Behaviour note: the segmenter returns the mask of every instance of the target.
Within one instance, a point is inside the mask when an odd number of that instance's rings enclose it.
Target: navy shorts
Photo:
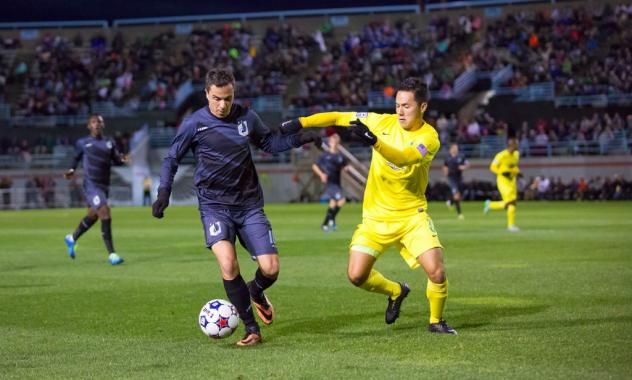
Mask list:
[[[84,182],[83,191],[84,189],[84,195],[88,206],[95,210],[96,212],[99,208],[108,204],[108,188],[106,187]]]
[[[463,186],[462,185],[462,181],[450,178],[449,177],[448,182],[449,186],[451,190],[452,194],[459,193],[460,193]]]
[[[200,210],[201,218],[205,235],[206,245],[209,249],[216,243],[221,240],[225,240],[229,241],[234,245],[237,237],[241,244],[250,254],[253,259],[260,255],[267,254],[276,254],[278,253],[272,232],[271,225],[262,208],[247,210],[238,210],[216,209],[205,208]]]
[[[323,194],[323,198],[325,198],[329,200],[334,200],[338,201],[344,198],[344,195],[341,186],[336,184],[327,184],[325,190]]]

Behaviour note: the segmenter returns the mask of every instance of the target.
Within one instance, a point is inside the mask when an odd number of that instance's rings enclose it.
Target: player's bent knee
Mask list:
[[[438,268],[438,269],[428,274],[428,278],[429,278],[431,282],[438,284],[445,282],[446,276],[444,268]]]
[[[354,286],[358,287],[362,285],[366,280],[368,276],[362,273],[356,273],[348,272],[347,275],[349,280]]]

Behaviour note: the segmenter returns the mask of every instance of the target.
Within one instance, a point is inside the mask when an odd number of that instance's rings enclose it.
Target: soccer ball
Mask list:
[[[238,312],[233,304],[223,299],[214,299],[207,302],[202,308],[199,315],[199,325],[204,334],[215,339],[222,339],[231,336],[238,326],[239,322]]]

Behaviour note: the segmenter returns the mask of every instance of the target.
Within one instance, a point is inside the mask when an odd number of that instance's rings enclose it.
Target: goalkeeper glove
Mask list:
[[[508,179],[512,179],[513,177],[511,172],[509,171],[504,171],[506,172],[502,172],[501,174]]]
[[[152,215],[157,218],[162,218],[164,215],[164,210],[168,207],[169,203],[170,192],[163,189],[158,189],[158,195],[156,200],[152,206]]]
[[[369,129],[364,123],[359,120],[355,120],[350,122],[351,126],[349,128],[351,133],[355,135],[360,138],[360,140],[370,145],[375,145],[379,139]]]

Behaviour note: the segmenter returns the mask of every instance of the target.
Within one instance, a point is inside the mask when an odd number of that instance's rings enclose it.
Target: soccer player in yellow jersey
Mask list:
[[[349,127],[354,134],[373,146],[373,154],[364,197],[362,222],[357,228],[351,240],[347,274],[350,281],[356,286],[371,292],[388,295],[388,303],[385,316],[386,324],[392,324],[399,316],[402,303],[411,290],[406,283],[398,283],[387,278],[373,268],[376,261],[388,247],[394,246],[411,268],[423,267],[428,276],[426,293],[430,306],[429,331],[437,333],[457,334],[443,319],[443,311],[448,292],[448,283],[445,271],[442,247],[431,219],[427,212],[428,206],[425,195],[430,165],[440,147],[438,135],[434,128],[423,120],[423,114],[427,107],[428,95],[427,86],[418,78],[408,78],[401,83],[396,95],[396,114],[381,114],[361,112],[327,112],[284,122],[281,128],[284,133],[292,133],[300,128],[336,126]]]
[[[502,201],[497,201],[485,200],[484,213],[486,214],[491,210],[507,209],[507,221],[508,231],[513,232],[518,232],[519,228],[515,224],[517,192],[516,178],[520,171],[518,166],[519,158],[519,152],[517,149],[517,141],[513,138],[509,138],[507,144],[507,148],[496,155],[490,166],[490,170],[497,175],[497,186],[502,198]]]

